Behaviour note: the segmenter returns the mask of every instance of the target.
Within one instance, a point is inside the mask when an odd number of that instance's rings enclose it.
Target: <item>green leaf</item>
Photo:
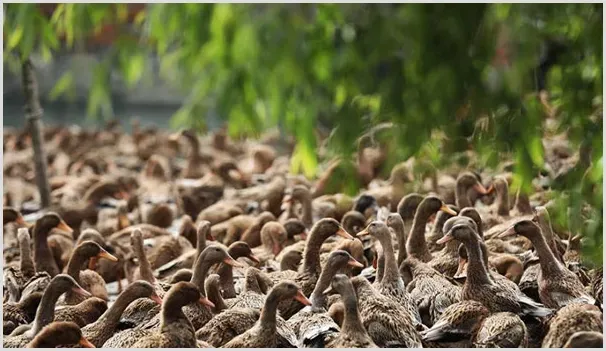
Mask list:
[[[132,88],[135,84],[139,82],[145,70],[145,56],[141,53],[135,53],[128,57],[128,61],[127,67],[125,71],[125,80],[128,86]]]
[[[60,96],[68,91],[68,89],[72,88],[74,83],[73,74],[70,70],[69,72],[64,73],[52,89],[49,94],[49,98],[53,101],[57,99]]]
[[[20,42],[23,36],[23,26],[19,25],[17,25],[15,29],[11,32],[9,33],[7,43],[5,48],[9,51],[15,48]]]

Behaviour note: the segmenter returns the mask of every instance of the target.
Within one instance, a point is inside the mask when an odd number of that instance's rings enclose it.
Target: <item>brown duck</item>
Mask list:
[[[511,290],[500,284],[496,284],[489,274],[484,259],[484,254],[480,245],[481,239],[475,230],[473,226],[468,223],[457,223],[447,231],[444,237],[437,242],[440,243],[445,243],[451,240],[456,239],[464,244],[469,258],[467,273],[467,277],[462,292],[462,300],[474,300],[480,302],[492,312],[511,312],[519,314],[524,314],[542,317],[549,315],[552,311],[537,303],[521,293]]]
[[[538,277],[539,296],[545,305],[551,308],[557,309],[575,302],[594,304],[596,300],[587,293],[576,275],[566,268],[553,254],[546,242],[539,227],[533,222],[529,220],[525,220],[517,223],[508,230],[499,236],[506,237],[513,234],[523,235],[531,240],[540,260],[540,273]]]
[[[61,306],[55,309],[55,316],[54,321],[63,321],[76,323],[79,327],[83,327],[97,320],[107,309],[107,303],[105,300],[95,297],[90,297],[77,304],[64,306]]]
[[[363,325],[358,306],[356,294],[349,278],[345,275],[336,275],[333,279],[330,287],[340,295],[343,302],[344,310],[343,322],[338,336],[325,346],[335,348],[368,348],[377,347]]]
[[[71,322],[52,322],[41,330],[39,334],[30,342],[24,347],[29,348],[55,348],[60,346],[77,344],[79,347],[88,348],[92,348],[96,347],[93,345],[83,336],[79,326]]]
[[[276,324],[277,311],[279,302],[289,299],[295,299],[305,305],[311,305],[311,303],[305,296],[299,287],[293,282],[287,281],[283,281],[272,288],[267,297],[258,322],[253,327],[242,334],[236,337],[223,346],[226,348],[258,348],[277,347],[278,343]]]
[[[561,348],[567,343],[574,333],[583,331],[588,332],[603,332],[603,315],[599,308],[592,305],[580,303],[572,303],[559,310],[556,314],[549,322],[549,329],[543,340],[542,347],[547,348]]]
[[[16,348],[23,347],[29,342],[39,333],[41,329],[53,321],[55,317],[55,305],[59,297],[64,293],[70,289],[74,290],[89,298],[90,294],[81,288],[74,279],[67,275],[63,274],[59,274],[51,280],[49,285],[44,292],[31,327],[20,335],[6,337],[3,342],[3,346],[9,348]],[[14,333],[18,332],[15,329]]]
[[[60,271],[56,261],[54,260],[53,255],[47,241],[47,239],[51,230],[56,228],[66,232],[71,233],[72,229],[60,218],[58,214],[51,212],[46,214],[36,221],[32,231],[33,235],[34,248],[34,252],[33,256],[36,272],[46,271],[52,278],[61,272]]]
[[[184,306],[198,301],[204,298],[200,293],[196,285],[188,282],[177,282],[167,293],[161,311],[161,319],[159,331],[141,337],[131,346],[134,348],[186,348],[197,347],[197,343],[195,335],[195,330],[191,322],[186,316],[182,310]]]
[[[106,301],[108,300],[108,294],[106,289],[105,282],[99,274],[91,269],[81,270],[84,267],[88,260],[93,258],[98,259],[103,258],[114,262],[118,259],[110,254],[95,242],[91,241],[85,241],[78,245],[72,254],[67,267],[67,273],[86,290],[90,292],[94,296]],[[68,291],[65,296],[65,304],[70,305],[74,305],[84,301],[81,296]],[[93,260],[92,264],[96,263]]]
[[[97,347],[102,347],[105,342],[114,334],[119,324],[121,315],[129,304],[139,298],[148,298],[160,305],[162,304],[161,298],[156,294],[153,286],[147,282],[139,280],[132,283],[119,295],[110,308],[105,311],[95,322],[89,324],[82,328],[82,333],[91,343]]]
[[[6,335],[10,334],[14,329],[20,325],[31,323],[35,317],[36,311],[40,303],[43,294],[39,292],[35,292],[26,297],[21,302],[9,302],[3,303],[3,334]]]

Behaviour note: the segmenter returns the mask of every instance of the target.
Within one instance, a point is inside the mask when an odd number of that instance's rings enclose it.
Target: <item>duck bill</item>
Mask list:
[[[334,288],[333,290],[332,286],[329,287],[323,291],[323,294],[326,295],[332,294],[334,292]]]
[[[118,219],[121,227],[124,228],[128,227],[130,225],[128,217],[125,215],[119,215]]]
[[[352,240],[355,238],[347,232],[344,228],[340,227],[335,234],[342,237],[346,239]]]
[[[206,234],[206,240],[213,241],[215,241],[215,239],[211,234],[209,230]]]
[[[482,184],[478,183],[476,183],[473,187],[474,190],[478,193],[482,195],[486,195],[490,193],[489,192]]]
[[[359,268],[363,268],[364,267],[363,264],[354,259],[350,259],[347,264],[348,264],[348,266]]]
[[[128,199],[129,196],[127,192],[123,191],[120,191],[116,193],[115,192],[114,197],[117,199]]]
[[[72,290],[75,293],[83,297],[87,298],[92,296],[92,294],[80,287],[73,287]]]
[[[228,257],[224,259],[223,262],[224,263],[233,267],[243,267],[245,266],[241,263],[235,260],[231,257]]]
[[[209,300],[206,296],[202,296],[198,301],[203,305],[207,306],[211,308],[215,308],[215,304]]]
[[[466,269],[465,269],[467,261],[466,259],[460,258],[457,270],[453,278],[458,279],[467,277],[466,276]]]
[[[457,214],[457,212],[447,206],[448,205],[443,204],[440,208],[440,211],[444,212],[453,216],[456,216]]]
[[[298,301],[307,306],[311,306],[312,304],[307,297],[303,294],[301,290],[300,289],[294,297],[294,299]]]
[[[98,258],[103,258],[109,260],[113,262],[117,262],[118,260],[118,258],[117,258],[106,251],[102,251],[98,255],[97,254]]]
[[[157,304],[162,305],[163,302],[161,298],[154,292],[150,297],[150,299],[157,303]]]
[[[511,227],[505,231],[497,235],[497,238],[503,238],[516,235],[515,227],[511,226],[513,227]]]
[[[367,227],[366,229],[365,227],[365,229],[357,233],[356,236],[360,238],[364,237],[371,234],[369,232]]]
[[[308,235],[307,230],[304,230],[301,234],[300,232],[300,236],[302,240],[306,240]]]
[[[488,195],[489,194],[492,193],[495,189],[494,185],[492,183],[486,191]]]
[[[260,263],[260,261],[255,255],[251,254],[250,253],[247,257],[252,261],[256,263]]]
[[[448,242],[454,239],[454,238],[451,234],[447,234],[443,236],[443,237],[436,241],[437,244],[443,244]]]
[[[94,345],[83,336],[80,339],[78,344],[84,348],[95,348],[95,345]]]
[[[69,226],[62,220],[61,220],[59,224],[55,227],[60,230],[71,234],[72,232],[73,234],[73,229]]]
[[[174,133],[170,135],[168,139],[171,141],[178,141],[180,138],[180,133]]]

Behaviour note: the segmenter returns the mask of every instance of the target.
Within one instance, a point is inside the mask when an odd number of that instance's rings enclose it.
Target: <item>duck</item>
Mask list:
[[[159,267],[154,272],[154,276],[161,279],[168,277],[173,274],[178,270],[183,269],[192,269],[195,260],[206,247],[208,241],[214,241],[210,230],[211,226],[210,222],[202,220],[197,224],[196,235],[196,245],[195,249],[190,249],[183,253],[178,257]]]
[[[425,228],[430,216],[431,216],[439,211],[445,212],[453,216],[457,216],[457,213],[445,204],[439,198],[430,195],[424,198],[419,205],[415,213],[411,231],[407,239],[406,246],[407,255],[410,257],[414,257],[424,262],[430,262],[433,258],[427,246],[425,236]]]
[[[603,334],[600,332],[584,331],[580,331],[582,332],[577,332],[570,336],[563,348],[603,348]]]
[[[60,306],[55,309],[55,316],[54,321],[64,321],[76,323],[79,327],[83,327],[97,320],[108,308],[106,300],[92,296],[84,300],[77,304]]]
[[[265,223],[261,230],[261,236],[262,246],[258,247],[252,249],[252,252],[259,262],[259,264],[263,265],[267,262],[275,258],[282,250],[287,239],[287,233],[283,225],[276,221],[270,221]]]
[[[410,187],[412,179],[412,176],[409,164],[404,162],[397,164],[393,167],[386,185],[373,188],[370,188],[362,194],[373,196],[376,199],[379,206],[383,206],[395,209],[402,198],[411,190]]]
[[[434,226],[428,239],[429,239],[428,245],[430,249],[434,248],[433,258],[428,264],[438,271],[449,277],[454,277],[458,268],[458,245],[454,242],[450,242],[443,246],[435,244],[435,241],[443,236],[443,227],[445,222],[454,216],[450,213],[448,213],[441,211],[439,211],[436,216]],[[448,205],[449,208],[455,212],[459,212],[459,209],[452,205]]]
[[[509,347],[513,348],[526,347],[528,336],[527,330],[521,319],[516,315],[510,312],[500,312],[492,314],[484,305],[479,302],[471,300],[466,300],[450,305],[435,324],[429,329],[422,332],[423,341],[427,342],[464,340],[469,342],[468,347]]]
[[[27,228],[19,228],[17,232],[17,237],[19,244],[19,249],[20,253],[19,258],[19,266],[11,265],[7,265],[3,270],[3,274],[4,286],[8,288],[8,289],[5,299],[8,294],[8,302],[18,302],[22,295],[22,290],[29,281],[29,280],[35,276],[35,270],[31,255],[30,237]]]
[[[349,277],[342,274],[337,274],[332,280],[330,287],[323,292],[326,296],[332,290],[340,295],[343,307],[343,314],[342,323],[340,323],[340,330],[337,337],[327,343],[326,347],[335,348],[372,348],[377,346],[368,333],[362,322],[355,291]]]
[[[111,261],[116,262],[117,258],[110,254],[95,242],[91,241],[85,241],[78,245],[73,252],[67,267],[66,273],[69,275],[94,296],[106,301],[108,300],[108,295],[104,280],[98,273],[90,269],[82,270],[87,260],[94,258],[96,259],[103,258]],[[76,305],[83,301],[82,297],[70,291],[66,292],[64,302],[68,305]]]
[[[252,328],[230,340],[230,341],[221,347],[226,348],[258,348],[277,347],[278,343],[276,324],[277,311],[279,302],[288,299],[295,299],[299,302],[305,305],[311,305],[311,302],[306,298],[301,289],[295,282],[289,281],[282,281],[273,287],[267,296],[258,322]]]
[[[201,149],[201,143],[197,136],[193,130],[183,130],[171,135],[169,139],[173,141],[177,141],[181,138],[186,140],[190,147],[190,152],[188,157],[186,166],[181,173],[181,177],[186,178],[200,178],[210,171],[209,165],[214,159],[213,155],[203,152]]]
[[[353,241],[353,237],[342,228],[338,221],[332,218],[323,218],[314,224],[307,239],[303,255],[303,262],[293,280],[301,287],[304,294],[308,295],[312,293],[321,272],[320,261],[320,250],[323,242],[329,237],[333,235],[337,235]],[[303,307],[299,302],[291,300],[283,300],[279,308],[280,314],[283,318],[288,319]]]
[[[42,298],[42,293],[36,292],[29,295],[21,301],[17,302],[7,302],[3,303],[3,335],[9,335],[14,329],[20,325],[31,323],[34,320],[36,312]]]
[[[223,302],[218,303],[212,300],[211,293],[213,281],[218,281],[220,277],[216,274],[211,274],[206,281],[206,289],[209,295],[209,299],[215,303],[216,309],[212,310],[217,314],[206,324],[196,332],[196,337],[200,340],[204,341],[215,347],[222,346],[238,335],[239,335],[252,328],[259,319],[266,296],[265,295],[270,289],[271,281],[259,270],[253,267],[249,267],[247,271],[247,285],[243,294],[235,301],[228,301],[224,308],[218,308]],[[277,325],[278,341],[278,347],[295,347],[297,344],[297,340],[293,330],[285,320],[278,316],[276,318]]]
[[[23,347],[33,339],[40,331],[43,328],[53,321],[55,317],[55,305],[58,299],[62,294],[71,289],[81,294],[86,297],[92,296],[79,286],[77,282],[71,277],[65,274],[57,274],[51,281],[49,285],[44,292],[36,312],[34,320],[29,328],[15,329],[11,335],[3,339],[3,346],[9,348],[18,348]]]
[[[339,271],[348,266],[361,268],[362,264],[355,259],[347,252],[343,250],[336,250],[331,253],[324,266],[313,291],[310,297],[312,305],[304,308],[288,319],[288,322],[294,331],[301,346],[310,347],[314,347],[322,346],[330,340],[339,329],[332,319],[327,314],[327,298],[323,291],[330,287],[332,279]]]
[[[366,235],[370,235],[378,240],[381,245],[383,254],[385,258],[385,266],[381,280],[375,283],[374,288],[381,294],[394,300],[402,305],[407,312],[411,321],[418,327],[422,322],[418,309],[407,290],[400,274],[397,264],[397,260],[394,252],[392,238],[389,228],[386,224],[380,221],[373,221],[362,231],[357,234],[358,237]]]
[[[473,207],[473,204],[470,198],[470,193],[472,192],[479,195],[486,195],[490,193],[483,185],[480,180],[478,176],[471,172],[461,172],[456,180],[455,193],[456,202],[456,206],[461,209],[467,207]]]
[[[56,228],[65,232],[72,233],[72,229],[65,223],[57,213],[50,212],[47,213],[37,220],[32,230],[34,249],[33,258],[36,272],[47,272],[52,278],[61,272],[60,271],[49,246],[47,239],[51,230]]]
[[[549,308],[559,309],[573,302],[582,302],[590,304],[595,304],[595,300],[584,288],[577,275],[566,268],[561,262],[556,259],[544,238],[538,225],[530,220],[524,220],[517,223],[508,230],[502,233],[499,237],[505,237],[513,235],[521,235],[526,237],[531,240],[540,260],[540,272],[538,276],[538,281],[539,295],[542,303]]]
[[[576,332],[603,332],[603,315],[597,306],[589,304],[575,302],[562,307],[549,322],[548,329],[542,343],[542,348],[562,348]]]
[[[528,315],[539,317],[545,317],[551,314],[552,310],[540,304],[535,302],[520,292],[509,288],[501,284],[497,284],[489,274],[484,259],[484,254],[480,245],[481,239],[473,227],[470,223],[459,223],[453,225],[438,242],[442,244],[454,239],[464,244],[469,257],[469,261],[467,271],[467,277],[464,283],[461,296],[463,300],[474,300],[480,302],[492,312],[512,312],[517,314]]]
[[[240,240],[245,242],[250,246],[248,247],[254,248],[262,244],[261,237],[261,230],[266,223],[271,221],[275,221],[276,217],[270,211],[265,211],[255,217],[254,223],[245,230],[242,234]]]
[[[422,346],[420,334],[415,328],[413,321],[408,317],[409,313],[398,303],[376,291],[367,279],[361,276],[351,277],[351,282],[357,294],[360,313],[362,317],[362,323],[375,344],[380,347],[405,347],[410,348]]]
[[[27,348],[54,348],[65,345],[77,344],[79,347],[88,348],[94,348],[94,346],[83,336],[79,326],[72,322],[52,322],[41,330],[31,341],[23,346]]]
[[[216,271],[220,277],[220,289],[224,298],[232,298],[236,297],[236,291],[234,279],[234,273],[233,266],[225,263],[220,263]],[[261,263],[260,261],[253,253],[249,245],[243,241],[236,241],[230,245],[227,251],[230,256],[235,260],[242,258],[247,258],[255,264]],[[240,277],[244,277],[240,271]]]
[[[150,283],[142,280],[138,280],[128,285],[125,289],[116,299],[110,307],[98,318],[92,323],[88,324],[82,328],[82,334],[96,347],[102,347],[105,342],[116,332],[123,312],[132,302],[140,298],[148,298],[162,306],[162,299],[156,294],[155,289]]]
[[[449,280],[442,274],[429,265],[413,257],[407,257],[400,266],[400,271],[407,286],[407,290],[418,309],[421,320],[424,326],[433,326],[448,306],[461,301],[461,288]]]
[[[191,229],[195,232],[191,218],[187,215],[184,215],[182,219],[178,234],[177,236],[159,237],[148,255],[148,259],[153,270],[165,264],[178,257],[183,253],[193,249],[193,247],[188,237]]]
[[[159,331],[150,333],[139,338],[132,346],[134,348],[187,348],[198,347],[198,343],[195,336],[195,330],[191,322],[181,309],[185,306],[200,300],[203,298],[195,284],[188,282],[178,282],[172,286],[166,295],[162,305],[161,314],[161,319]]]

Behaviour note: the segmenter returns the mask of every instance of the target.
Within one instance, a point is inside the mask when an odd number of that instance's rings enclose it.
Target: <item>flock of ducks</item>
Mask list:
[[[511,164],[489,174],[454,168],[434,173],[426,182],[414,178],[415,159],[394,165],[388,180],[380,180],[379,171],[386,161],[386,149],[361,142],[353,162],[364,188],[356,197],[331,192],[326,184],[338,175],[338,161],[331,163],[315,181],[289,174],[289,157],[293,144],[272,132],[255,141],[231,141],[223,129],[201,138],[189,129],[172,134],[140,126],[135,120],[132,133],[124,133],[115,121],[96,131],[57,127],[44,129],[52,202],[48,209],[39,209],[30,138],[25,131],[4,131],[4,256],[3,347],[98,347],[149,348],[214,347],[237,348],[303,347],[602,347],[602,269],[590,269],[580,260],[581,238],[573,233],[556,231],[551,225],[544,178],[534,183],[535,194],[510,194]],[[554,174],[578,157],[563,144],[551,141],[547,163]]]

